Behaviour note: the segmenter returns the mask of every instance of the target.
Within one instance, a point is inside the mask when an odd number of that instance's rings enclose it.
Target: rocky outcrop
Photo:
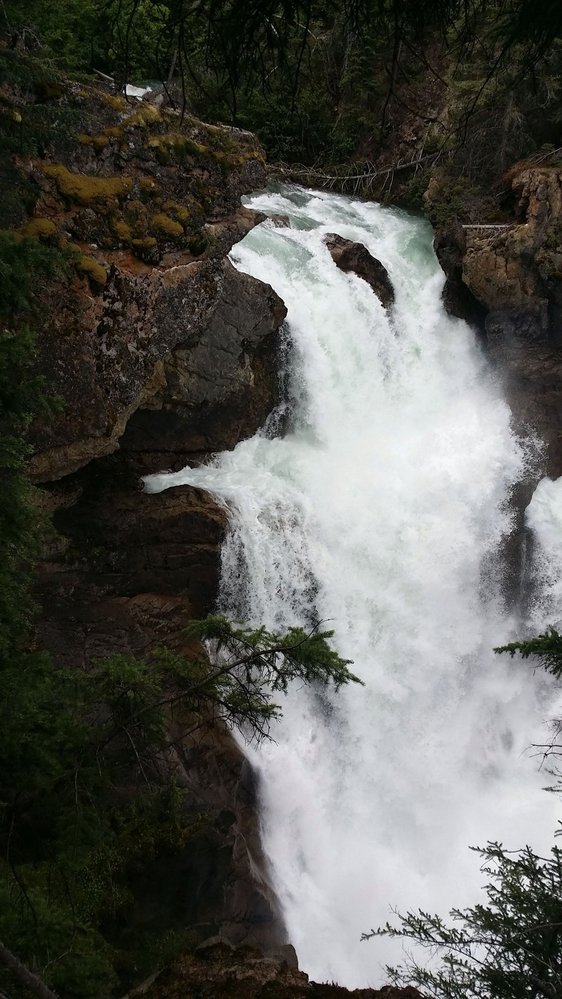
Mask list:
[[[453,312],[481,325],[485,334],[489,350],[504,378],[508,397],[521,428],[534,428],[547,445],[543,471],[554,476],[562,475],[562,442],[559,431],[562,419],[562,252],[562,169],[553,167],[527,167],[523,165],[513,169],[507,180],[510,186],[514,217],[513,223],[489,226],[450,227],[436,234],[435,248],[447,276],[446,299]]]
[[[38,500],[52,520],[37,574],[37,644],[51,653],[56,666],[87,670],[96,659],[115,654],[144,658],[161,645],[188,657],[195,653],[185,625],[212,611],[217,594],[221,546],[227,526],[227,511],[204,492],[185,486],[154,495],[143,493],[138,474],[201,460],[211,452],[232,447],[259,428],[277,401],[276,336],[286,308],[270,287],[235,270],[226,258],[231,246],[261,220],[261,215],[240,206],[240,196],[265,183],[263,152],[254,136],[236,129],[207,125],[163,107],[126,99],[101,87],[57,79],[47,95],[32,59],[13,74],[4,74],[0,115],[10,138],[0,157],[9,160],[13,180],[9,222],[32,251],[48,245],[57,264],[37,291],[33,322],[38,367],[61,404],[53,421],[39,420],[29,430],[35,452],[30,466]],[[231,942],[273,948],[284,940],[283,923],[269,885],[256,820],[256,780],[232,736],[216,718],[182,718],[170,713],[168,756],[158,763],[164,780],[171,776],[185,789],[186,847],[160,851],[138,876],[131,872],[131,903],[107,933],[127,951],[127,933],[189,930],[195,943],[217,933]],[[0,60],[20,58],[0,48]]]
[[[185,790],[188,809],[185,819],[191,830],[185,848],[161,853],[131,882],[132,900],[119,919],[128,934],[144,934],[148,931],[189,931],[191,947],[210,938],[221,939],[226,947],[248,945],[272,953],[284,945],[286,937],[277,903],[270,888],[256,820],[256,781],[252,769],[227,730],[214,720],[202,727],[200,718],[176,718],[170,729],[171,738],[178,737],[177,749],[167,763],[177,785]],[[197,724],[196,735],[188,734]]]
[[[129,421],[120,444],[121,448],[144,456],[145,467],[155,467],[149,452],[156,452],[168,468],[181,467],[212,451],[232,449],[239,440],[252,435],[265,420],[278,400],[277,340],[275,334],[286,313],[284,305],[271,288],[236,270],[227,260],[222,263],[220,297],[201,334],[190,345],[188,340],[169,354],[163,361],[160,384],[148,402],[140,407]]]
[[[345,273],[352,272],[367,282],[384,307],[389,308],[394,303],[394,290],[387,271],[383,264],[371,255],[363,244],[346,239],[334,233],[325,234],[324,241],[337,267]]]
[[[265,184],[264,153],[253,135],[233,128],[207,125],[175,110],[124,97],[93,85],[57,79],[47,99],[33,60],[23,61],[11,85],[3,83],[3,122],[10,133],[8,149],[22,147],[14,130],[25,129],[26,156],[10,156],[10,168],[17,167],[12,194],[18,221],[18,238],[58,247],[60,266],[37,296],[41,320],[35,323],[39,367],[63,405],[55,421],[36,423],[30,434],[35,453],[30,472],[36,481],[52,481],[116,450],[133,413],[146,405],[166,413],[166,433],[171,435],[172,411],[178,410],[177,441],[198,410],[206,412],[183,453],[207,451],[220,421],[229,422],[228,403],[243,395],[248,413],[232,413],[233,430],[211,446],[226,447],[255,430],[275,403],[275,333],[284,317],[284,306],[270,288],[234,270],[225,259],[231,247],[264,217],[240,206],[240,196]],[[49,116],[58,126],[44,132],[45,102],[50,103]],[[14,60],[14,54],[0,48],[0,60]],[[207,348],[203,342],[210,330],[214,340]],[[130,445],[138,451],[138,434]],[[222,353],[214,355],[220,339]]]
[[[64,402],[63,413],[51,424],[34,427],[35,453],[31,470],[35,481],[50,481],[72,472],[89,461],[116,450],[133,413],[147,405],[166,414],[154,420],[154,436],[144,444],[154,450],[207,451],[213,447],[232,447],[236,440],[253,432],[276,403],[276,333],[286,310],[271,288],[235,270],[226,260],[212,260],[178,263],[168,269],[154,268],[130,269],[130,260],[112,268],[106,289],[96,297],[84,297],[84,288],[66,287],[51,305],[56,317],[45,326],[39,341],[40,367]],[[236,397],[243,393],[248,413],[232,413],[233,426],[217,443],[211,440],[220,421],[230,426],[229,402],[236,408]],[[130,433],[129,446],[140,450],[139,433]],[[190,438],[185,426],[190,419],[194,425]],[[162,433],[168,434],[168,444],[163,446]],[[206,341],[209,332],[213,338],[212,346]],[[220,351],[213,353],[220,340]]]
[[[58,665],[86,669],[96,659],[116,654],[143,658],[162,645],[183,656],[200,658],[205,653],[185,632],[190,620],[209,613],[216,598],[221,546],[227,526],[227,513],[203,491],[184,486],[151,496],[139,490],[137,475],[117,452],[41,489],[44,506],[51,510],[53,527],[48,552],[39,569],[36,594],[42,610],[36,636],[42,646],[49,649]],[[197,942],[217,934],[234,944],[245,942],[268,949],[285,942],[283,922],[269,884],[256,821],[257,779],[229,731],[216,719],[174,714],[169,720],[169,757],[160,764],[185,792],[186,827],[193,827],[184,848],[161,852],[131,881],[131,901],[109,932],[118,944],[121,934],[189,930],[191,940]]]
[[[284,316],[285,308],[271,289],[238,272],[224,259],[228,249],[262,218],[238,204],[240,195],[264,183],[262,152],[251,135],[231,129],[208,126],[144,104],[134,110],[118,97],[110,99],[92,90],[86,96],[69,86],[64,100],[81,107],[84,129],[64,163],[55,162],[62,151],[54,144],[43,158],[25,164],[40,194],[24,234],[68,244],[75,273],[50,282],[41,295],[42,323],[38,332],[40,368],[64,403],[62,414],[51,424],[34,426],[32,476],[42,482],[65,476],[93,459],[115,451],[133,413],[147,405],[161,414],[151,447],[158,451],[163,433],[172,443],[168,451],[201,452],[212,446],[229,447],[256,428],[275,403],[275,334]],[[232,412],[232,430],[210,446],[219,423],[230,424],[229,399],[235,409],[237,393],[244,397],[248,412]],[[130,432],[130,446],[139,451],[139,433]],[[191,441],[184,432],[189,421],[193,423]],[[221,353],[213,354],[220,338]],[[203,414],[196,429],[197,411]]]
[[[284,948],[276,954],[265,955],[259,951],[244,947],[232,948],[210,940],[206,945],[198,948],[195,954],[183,957],[177,964],[161,973],[143,989],[142,994],[149,999],[185,999],[192,996],[220,999],[318,999],[343,999],[347,996],[353,996],[357,999],[422,999],[421,994],[413,987],[402,989],[387,986],[382,989],[358,989],[351,992],[341,986],[310,982],[307,975],[299,971],[290,948]],[[130,994],[129,999],[134,999],[142,993],[138,991]]]
[[[476,298],[463,279],[463,265],[466,248],[466,241],[465,230],[460,223],[454,222],[437,230],[434,240],[434,248],[442,268],[446,275],[442,296],[445,307],[450,314],[463,319],[479,328],[483,327],[484,320],[486,315],[486,307]]]

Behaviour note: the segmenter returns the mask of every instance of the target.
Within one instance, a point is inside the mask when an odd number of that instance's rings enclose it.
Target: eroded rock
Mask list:
[[[442,296],[445,307],[449,314],[465,320],[478,328],[482,327],[486,311],[485,306],[479,302],[467,285],[463,280],[463,264],[466,251],[466,238],[465,231],[460,223],[452,223],[438,230],[434,239],[434,249],[442,268],[446,275]]]
[[[22,160],[21,169],[38,194],[31,218],[25,218],[29,201],[22,198],[15,221],[26,238],[52,240],[68,249],[69,267],[53,275],[39,292],[38,363],[52,390],[64,403],[54,422],[34,424],[29,435],[36,451],[30,469],[53,526],[38,567],[35,593],[39,609],[35,638],[57,665],[87,670],[95,660],[117,653],[140,658],[162,645],[185,656],[205,654],[184,634],[188,622],[212,612],[218,589],[221,546],[227,526],[227,511],[205,493],[184,485],[153,496],[140,490],[139,472],[159,470],[231,446],[257,430],[277,400],[276,333],[286,311],[270,287],[236,271],[224,257],[263,216],[240,206],[240,195],[263,185],[265,176],[262,148],[250,133],[209,125],[145,103],[131,104],[99,87],[64,83],[58,101],[74,115],[71,135],[51,129],[38,157]],[[175,707],[169,714],[169,745],[157,764],[164,783],[171,775],[185,790],[186,828],[196,825],[185,849],[161,850],[138,876],[131,874],[131,903],[107,933],[127,950],[127,933],[190,929],[197,941],[215,933],[268,948],[284,942],[284,924],[269,886],[257,825],[254,776],[231,735],[218,718],[186,717]]]
[[[562,366],[560,350],[562,343],[562,169],[554,167],[529,167],[518,165],[507,178],[511,187],[515,220],[512,224],[483,227],[449,227],[436,235],[436,250],[447,277],[447,284],[454,292],[453,313],[479,323],[485,331],[489,351],[502,374],[517,426],[524,433],[533,428],[547,444],[543,461],[535,474],[562,475],[562,440],[559,433],[562,417]],[[478,302],[481,314],[474,310],[473,302]]]
[[[231,449],[241,440],[255,433],[279,400],[278,358],[276,333],[286,314],[286,308],[271,287],[236,270],[227,260],[221,264],[220,296],[202,331],[166,356],[163,363],[161,383],[146,405],[140,407],[129,421],[120,445],[122,449],[134,452],[147,468],[154,468],[155,453],[166,467],[180,467],[210,452]]]
[[[266,955],[258,950],[246,947],[232,948],[218,940],[203,948],[198,948],[195,954],[185,956],[147,985],[142,994],[149,999],[185,999],[189,996],[207,997],[215,999],[308,999],[314,997],[329,999],[343,999],[347,996],[353,996],[357,999],[422,999],[421,995],[413,986],[402,989],[387,986],[380,990],[367,988],[350,991],[340,986],[310,982],[307,975],[297,969],[283,951]],[[132,992],[131,999],[140,993]]]
[[[89,461],[114,452],[133,412],[149,403],[166,383],[164,364],[175,366],[174,352],[197,349],[217,310],[224,316],[225,285],[236,314],[232,319],[244,349],[241,389],[250,399],[253,390],[264,398],[268,391],[261,383],[263,358],[252,365],[258,339],[250,313],[260,297],[252,278],[240,280],[234,293],[224,256],[264,216],[240,205],[240,196],[265,184],[264,153],[254,135],[231,127],[209,125],[146,101],[130,103],[100,86],[62,81],[51,103],[73,119],[72,132],[53,128],[40,146],[41,154],[18,160],[22,189],[15,188],[14,197],[29,214],[19,229],[25,238],[54,243],[67,251],[67,272],[54,275],[39,292],[41,322],[36,324],[39,367],[65,406],[52,424],[36,423],[29,438],[36,452],[30,470],[35,481],[51,481],[74,472]],[[280,302],[269,289],[260,308],[270,308],[270,319],[260,329],[264,336],[274,332],[284,313]],[[26,96],[17,88],[6,96],[29,117]],[[24,191],[35,191],[32,205]]]
[[[56,393],[64,399],[64,409],[53,424],[41,424],[32,430],[36,452],[30,470],[35,481],[50,481],[71,473],[89,461],[115,451],[134,412],[148,405],[165,411],[166,432],[173,434],[171,412],[177,408],[177,439],[185,431],[186,418],[192,417],[196,443],[185,437],[183,451],[221,449],[254,432],[276,402],[275,334],[287,311],[272,289],[251,277],[239,274],[227,261],[211,259],[161,268],[113,266],[103,295],[86,299],[78,283],[57,291],[54,314],[39,342],[40,366]],[[229,415],[228,402],[236,409],[236,395],[243,395],[245,409]],[[221,423],[233,425],[227,440],[219,436]],[[197,410],[205,412],[196,430]],[[153,419],[156,437],[159,420]],[[138,434],[131,446],[138,448]]]
[[[218,587],[221,546],[227,526],[227,512],[203,491],[182,485],[156,495],[139,491],[136,471],[127,469],[126,458],[119,453],[91,463],[73,475],[42,489],[44,505],[52,510],[54,531],[46,557],[38,568],[36,596],[42,608],[36,636],[58,665],[86,670],[94,660],[116,654],[143,658],[162,645],[181,655],[200,659],[206,652],[185,631],[191,619],[205,616],[213,607]],[[186,822],[197,825],[184,848],[160,852],[131,883],[132,900],[110,932],[118,942],[120,933],[189,928],[196,941],[217,933],[235,944],[246,942],[269,949],[286,942],[283,920],[269,882],[257,824],[257,778],[226,727],[215,717],[189,716],[177,706],[168,722],[169,750],[159,763],[162,780],[172,777],[185,791]]]
[[[372,255],[363,244],[346,239],[334,233],[329,233],[324,236],[324,241],[334,261],[340,270],[346,273],[350,272],[354,273],[368,283],[385,308],[390,307],[394,301],[394,290],[387,271],[383,264]]]

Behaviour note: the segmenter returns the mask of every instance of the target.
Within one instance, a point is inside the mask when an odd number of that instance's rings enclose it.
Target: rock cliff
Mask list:
[[[530,167],[523,164],[513,168],[505,179],[508,189],[506,195],[511,205],[512,221],[506,224],[479,227],[456,224],[439,231],[436,237],[436,251],[447,276],[444,299],[454,313],[481,325],[490,352],[505,383],[508,396],[520,427],[534,429],[547,444],[540,472],[556,477],[562,474],[562,355],[560,351],[562,336],[562,170],[558,167]]]
[[[190,996],[213,999],[317,999],[341,999],[351,995],[359,999],[422,999],[421,995],[413,986],[402,989],[387,986],[380,989],[357,989],[352,992],[334,984],[310,982],[307,975],[298,970],[292,948],[283,948],[276,954],[267,955],[249,948],[231,948],[217,941],[209,941],[208,945],[199,948],[195,954],[183,958],[174,966],[148,983],[142,993],[149,999],[186,999]],[[138,993],[131,993],[129,999],[135,999]]]
[[[61,405],[53,421],[37,421],[29,433],[34,452],[29,471],[52,524],[37,575],[37,641],[52,654],[56,664],[84,670],[98,657],[120,652],[141,657],[161,643],[189,655],[183,632],[190,618],[205,616],[214,606],[227,512],[204,493],[184,486],[156,496],[142,493],[140,474],[203,460],[210,452],[231,448],[258,429],[278,400],[277,341],[286,308],[270,287],[234,269],[227,258],[230,247],[262,219],[240,205],[240,197],[265,183],[263,152],[253,135],[235,129],[207,125],[168,108],[125,98],[102,87],[50,77],[36,61],[0,48],[1,111],[7,142],[2,155],[3,174],[12,181],[4,219],[20,239],[57,249],[63,265],[35,292],[40,314],[33,317],[38,366]],[[180,738],[171,765],[175,779],[188,791],[187,806],[199,825],[185,849],[160,856],[131,886],[133,900],[116,934],[192,927],[195,942],[219,933],[230,941],[271,948],[280,944],[285,930],[269,885],[257,829],[255,778],[231,735],[214,719],[199,719],[196,733]]]

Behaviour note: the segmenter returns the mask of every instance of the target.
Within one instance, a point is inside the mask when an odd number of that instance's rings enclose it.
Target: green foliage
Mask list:
[[[19,326],[24,316],[33,312],[35,305],[34,296],[39,282],[50,276],[63,276],[70,271],[70,255],[53,246],[46,246],[38,240],[30,237],[25,238],[10,230],[0,230],[0,320],[13,324],[17,317]]]
[[[550,628],[543,634],[523,641],[515,642],[495,648],[495,653],[507,653],[512,657],[518,653],[524,659],[533,657],[532,665],[543,669],[557,678],[562,677],[562,636],[555,628]]]
[[[427,110],[423,80],[434,83],[444,72],[449,89],[448,110],[435,135],[440,147],[446,132],[454,147],[472,148],[472,154],[462,157],[462,170],[476,180],[483,171],[495,174],[545,141],[554,141],[560,110],[559,90],[560,66],[552,58],[562,31],[562,17],[557,0],[539,5],[538,11],[531,0],[420,0],[414,4],[403,0],[290,0],[280,5],[276,0],[113,0],[65,0],[55,6],[36,0],[24,6],[16,0],[6,0],[2,7],[5,24],[13,34],[43,45],[41,52],[53,64],[78,73],[98,68],[113,75],[118,83],[158,78],[166,83],[174,101],[208,119],[229,121],[257,132],[272,159],[290,162],[339,164],[358,154],[372,158],[400,134],[416,79],[422,84],[406,129],[419,128],[420,143],[430,142],[428,131],[435,125],[433,86],[426,90],[431,109]],[[31,142],[40,126],[30,111],[22,127],[8,126],[10,142]],[[427,50],[439,50],[437,77],[429,68]],[[48,101],[41,106],[43,116],[49,113]]]
[[[466,177],[455,175],[451,172],[434,172],[433,177],[433,182],[429,190],[430,196],[425,202],[425,206],[429,219],[436,228],[452,221],[465,221],[471,217],[470,206],[478,192]]]
[[[155,651],[146,662],[118,655],[99,662],[87,672],[56,670],[45,655],[25,655],[3,661],[0,671],[2,741],[0,745],[0,856],[0,896],[9,902],[0,921],[4,942],[26,963],[32,962],[49,985],[63,994],[86,998],[109,995],[118,981],[124,957],[103,928],[119,921],[120,913],[132,902],[130,884],[132,875],[161,851],[183,849],[200,820],[190,816],[184,792],[169,778],[173,723],[192,729],[218,715],[243,729],[249,738],[266,736],[268,722],[281,710],[271,702],[272,692],[284,692],[291,680],[339,685],[357,680],[327,642],[330,634],[292,629],[283,637],[263,630],[235,629],[224,618],[211,618],[190,629],[214,645],[212,661],[203,653],[189,660],[164,649]],[[144,942],[155,954],[186,941],[181,937]],[[13,986],[8,976],[0,974],[0,986]]]
[[[85,71],[94,68],[103,68],[106,63],[104,29],[107,24],[103,11],[104,5],[97,0],[61,0],[56,5],[47,3],[43,0],[30,0],[25,5],[16,0],[5,0],[2,6],[3,18],[2,29],[23,34],[27,40],[34,39],[45,47],[47,55],[54,59],[61,68],[72,71]]]
[[[38,542],[40,522],[33,506],[33,491],[24,473],[29,451],[23,436],[32,416],[39,414],[48,416],[56,405],[46,395],[44,379],[33,372],[35,355],[33,335],[27,323],[21,323],[21,316],[32,319],[34,310],[34,287],[39,280],[64,266],[64,258],[60,251],[44,246],[37,241],[18,238],[14,233],[0,231],[0,374],[0,656],[10,657],[15,654],[14,643],[21,641],[28,621],[31,606],[28,594],[28,579]]]
[[[439,917],[420,911],[399,915],[399,927],[387,926],[364,935],[363,939],[384,935],[413,941],[427,949],[442,954],[439,968],[424,967],[411,957],[403,966],[387,969],[392,982],[397,985],[414,984],[426,994],[441,999],[555,999],[562,994],[562,853],[555,845],[547,858],[538,857],[529,847],[511,854],[499,844],[489,844],[486,848],[477,850],[483,861],[482,871],[490,879],[485,889],[487,903],[451,912],[453,924],[447,924]]]

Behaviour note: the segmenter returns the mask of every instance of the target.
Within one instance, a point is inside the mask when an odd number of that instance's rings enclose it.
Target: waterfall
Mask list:
[[[283,701],[283,719],[275,726],[273,742],[246,748],[260,775],[263,842],[289,931],[304,970],[317,980],[334,980],[354,988],[384,982],[383,963],[399,959],[400,944],[383,939],[360,944],[360,934],[392,918],[392,909],[422,908],[441,913],[474,902],[485,879],[469,846],[497,840],[514,849],[528,843],[539,850],[549,849],[557,815],[557,801],[540,789],[546,782],[528,748],[542,738],[553,695],[549,679],[492,652],[494,646],[518,637],[525,626],[505,604],[500,551],[511,526],[510,491],[525,472],[528,446],[514,435],[502,389],[467,324],[447,316],[441,304],[443,276],[434,257],[429,224],[400,211],[319,192],[285,188],[251,198],[253,208],[290,215],[290,229],[263,223],[231,252],[235,266],[271,284],[287,304],[286,378],[291,423],[282,439],[266,430],[203,467],[149,478],[148,490],[185,482],[208,489],[230,505],[232,526],[223,553],[221,608],[236,619],[273,629],[319,621],[335,631],[335,645],[366,685],[332,694],[295,687]],[[397,295],[388,314],[365,282],[336,268],[321,237],[330,231],[363,242],[387,267]],[[541,627],[561,602],[555,583],[562,559],[562,541],[550,575],[548,605],[535,600],[532,626]],[[553,526],[551,495],[529,520]]]

